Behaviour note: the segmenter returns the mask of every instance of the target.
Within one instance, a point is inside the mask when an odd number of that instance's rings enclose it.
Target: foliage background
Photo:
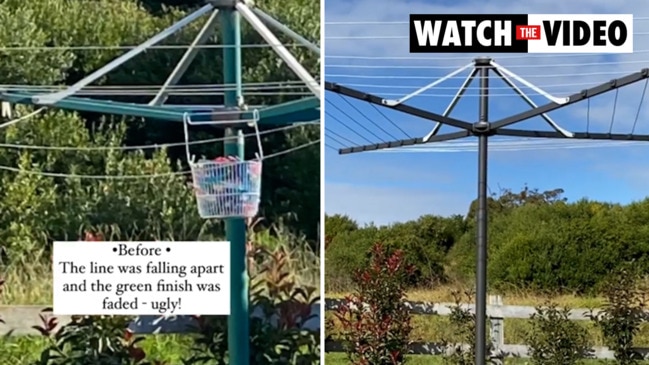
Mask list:
[[[568,203],[562,196],[563,190],[559,189],[543,192],[525,187],[520,191],[504,190],[489,199],[489,283],[495,290],[528,289],[538,292],[558,294],[562,293],[597,294],[610,273],[631,263],[646,275],[649,270],[649,199],[625,205],[583,200]],[[355,269],[363,267],[367,261],[366,253],[374,242],[380,241],[395,249],[404,249],[410,264],[417,268],[417,277],[409,284],[414,288],[425,288],[437,283],[471,285],[474,279],[475,266],[475,203],[473,201],[466,216],[443,217],[435,216],[424,216],[414,221],[379,227],[372,225],[360,227],[349,217],[338,215],[327,216],[325,224],[328,244],[326,255],[326,276],[327,290],[339,292],[349,290],[349,276]]]

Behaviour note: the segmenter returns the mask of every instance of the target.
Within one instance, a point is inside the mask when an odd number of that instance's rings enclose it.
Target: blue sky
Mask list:
[[[327,0],[325,8],[325,79],[391,99],[397,99],[469,63],[477,54],[409,54],[407,21],[409,13],[500,13],[505,9],[512,13],[633,13],[635,17],[649,17],[649,12],[638,2],[626,1],[622,5],[606,0],[583,0],[572,3],[553,0],[512,1],[508,0],[468,1]],[[466,145],[465,152],[449,152],[449,146],[426,145],[427,150],[397,150],[341,155],[327,147],[325,157],[325,209],[328,214],[340,213],[348,215],[360,222],[383,224],[414,219],[424,214],[465,214],[471,201],[476,198],[477,158],[473,138],[457,141]],[[584,198],[624,203],[645,198],[648,194],[649,178],[649,143],[621,144],[611,143],[583,148],[568,148],[556,145],[559,141],[534,148],[524,140],[525,149],[505,151],[507,144],[492,137],[489,159],[489,189],[496,193],[501,188],[519,189],[526,185],[543,190],[563,187],[569,200]],[[555,96],[565,96],[649,66],[649,35],[636,33],[649,33],[649,19],[637,19],[634,24],[635,53],[623,55],[546,55],[500,54],[491,55],[501,65]],[[347,139],[358,145],[407,138],[387,118],[412,137],[422,137],[433,127],[433,123],[384,108],[378,108],[385,117],[368,104],[327,92],[325,108],[326,143],[334,148],[352,146]],[[636,123],[635,134],[649,134],[649,100],[645,100],[635,123],[645,81],[620,89],[617,100],[615,91],[592,99],[589,108],[586,101],[549,114],[563,128],[577,132],[585,131],[588,123],[590,132],[609,132],[615,104],[613,133],[629,133]],[[441,114],[468,73],[464,73],[406,102],[411,105]],[[500,81],[492,80],[491,85],[490,119],[495,120],[530,108]],[[475,82],[450,116],[474,122],[478,110],[477,91]],[[551,130],[540,117],[517,124],[516,128]],[[522,88],[538,105],[548,101],[531,89]],[[442,127],[441,133],[451,131],[451,127]],[[382,22],[382,24],[359,24],[359,22]]]

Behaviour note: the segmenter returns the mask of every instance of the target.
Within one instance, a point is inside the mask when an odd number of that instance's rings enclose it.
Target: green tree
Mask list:
[[[340,234],[354,231],[359,229],[358,223],[346,215],[336,214],[332,215],[325,215],[325,235],[331,239],[332,239]]]

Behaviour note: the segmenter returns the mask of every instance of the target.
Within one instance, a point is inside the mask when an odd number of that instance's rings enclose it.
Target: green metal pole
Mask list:
[[[226,237],[231,245],[230,263],[231,269],[231,296],[230,300],[231,314],[228,319],[228,337],[229,365],[249,365],[250,358],[249,351],[250,338],[249,333],[249,280],[247,268],[246,245],[246,224],[243,218],[232,218],[225,221]],[[220,9],[221,33],[222,43],[226,46],[223,50],[223,66],[224,84],[237,85],[236,90],[225,91],[224,102],[225,106],[236,107],[241,95],[241,56],[240,21],[239,14],[233,9]],[[228,128],[226,132],[226,137],[232,137],[237,136],[236,140],[228,139],[224,144],[224,152],[226,156],[237,156],[244,160],[244,139],[241,131]]]

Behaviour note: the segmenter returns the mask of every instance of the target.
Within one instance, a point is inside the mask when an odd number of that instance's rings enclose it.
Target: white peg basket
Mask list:
[[[184,125],[187,158],[191,171],[199,215],[203,218],[252,218],[258,214],[260,202],[263,151],[257,122],[259,118],[258,110],[254,110],[253,119],[247,120],[214,121],[206,122],[192,122],[188,114],[185,114]],[[189,151],[189,134],[188,129],[190,125],[223,124],[232,124],[235,123],[244,123],[254,126],[259,151],[255,159],[247,161],[234,156],[218,157],[212,160],[202,160],[196,161]],[[240,117],[240,111],[236,111],[236,115]]]

